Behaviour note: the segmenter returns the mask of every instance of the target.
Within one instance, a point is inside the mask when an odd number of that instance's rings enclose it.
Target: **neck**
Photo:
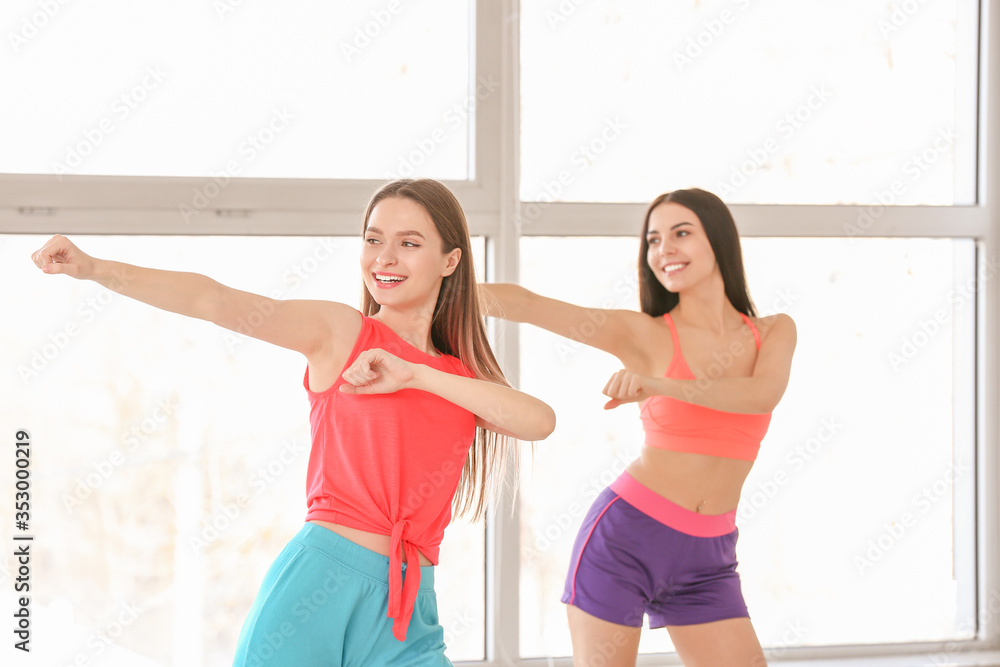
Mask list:
[[[738,312],[725,295],[725,289],[721,276],[717,273],[707,280],[701,281],[690,289],[678,294],[678,303],[671,311],[672,318],[696,328],[704,329],[722,334],[731,329],[736,318],[742,322]]]
[[[400,310],[384,306],[372,317],[385,324],[404,340],[414,347],[428,354],[437,355],[431,337],[431,324],[433,317],[433,306],[428,308]]]

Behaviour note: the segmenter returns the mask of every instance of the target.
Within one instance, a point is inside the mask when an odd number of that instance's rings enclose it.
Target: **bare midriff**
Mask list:
[[[639,457],[627,466],[628,473],[639,482],[654,492],[687,509],[704,514],[723,514],[736,509],[745,480],[753,465],[751,461],[650,448],[643,446]]]
[[[388,557],[390,553],[391,543],[391,536],[370,532],[325,521],[313,519],[309,522],[323,527],[365,548]],[[431,566],[432,562],[422,553],[420,553],[420,566]],[[406,562],[406,555],[402,552],[402,562]]]

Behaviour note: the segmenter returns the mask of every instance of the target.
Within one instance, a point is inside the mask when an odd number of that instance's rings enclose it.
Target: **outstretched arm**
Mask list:
[[[610,398],[604,409],[614,408],[625,403],[641,401],[653,395],[669,396],[687,402],[729,412],[744,413],[770,413],[779,402],[787,386],[797,334],[795,324],[788,315],[777,315],[761,345],[752,376],[743,378],[726,378],[685,380],[649,377],[623,369],[614,373],[602,392]]]
[[[356,394],[379,394],[390,393],[406,388],[417,389],[433,393],[473,413],[477,418],[477,426],[526,441],[541,440],[551,434],[555,426],[555,414],[550,406],[536,398],[512,388],[487,381],[447,373],[422,364],[407,362],[381,349],[375,348],[361,353],[343,374],[346,384],[340,386],[340,392]]]
[[[651,321],[644,313],[626,310],[587,308],[541,296],[515,284],[494,283],[479,285],[480,295],[487,315],[516,322],[528,323],[581,343],[610,353],[629,366],[644,360],[638,338]]]
[[[164,310],[208,321],[234,331],[299,352],[312,359],[337,339],[347,339],[351,345],[357,332],[350,327],[360,328],[360,318],[357,312],[345,305],[332,302],[296,300],[280,301],[231,288],[200,274],[152,269],[92,257],[83,252],[64,236],[56,235],[32,256],[34,262],[44,273],[68,275],[75,278],[92,280],[115,292]]]

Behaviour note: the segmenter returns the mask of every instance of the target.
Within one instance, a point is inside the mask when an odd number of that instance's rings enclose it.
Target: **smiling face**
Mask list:
[[[655,278],[670,292],[678,293],[719,272],[715,256],[702,224],[697,215],[689,209],[677,203],[666,202],[659,205],[650,213],[646,239],[648,246],[646,261]]]
[[[381,201],[372,209],[365,232],[360,262],[366,287],[379,306],[403,309],[429,307],[433,310],[444,277],[453,274],[461,257],[461,250],[456,248],[446,253],[442,251],[442,239],[426,209],[411,199],[403,197],[389,197]]]

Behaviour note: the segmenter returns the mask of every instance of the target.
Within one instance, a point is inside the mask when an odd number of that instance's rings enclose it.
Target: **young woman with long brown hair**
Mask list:
[[[512,439],[539,440],[551,434],[555,417],[549,405],[509,387],[489,346],[479,306],[467,224],[459,203],[447,188],[433,180],[398,180],[383,187],[372,197],[365,214],[361,266],[365,286],[362,311],[335,302],[294,300],[280,301],[226,287],[202,275],[149,269],[89,257],[63,236],[55,236],[32,256],[43,272],[93,280],[124,295],[160,308],[207,321],[304,354],[307,364],[304,383],[311,407],[312,447],[308,466],[306,523],[269,568],[241,632],[234,665],[304,665],[379,664],[448,665],[432,584],[444,529],[454,512],[480,518],[506,459],[517,453]],[[323,604],[302,605],[320,591]],[[260,323],[246,331],[247,321]]]

